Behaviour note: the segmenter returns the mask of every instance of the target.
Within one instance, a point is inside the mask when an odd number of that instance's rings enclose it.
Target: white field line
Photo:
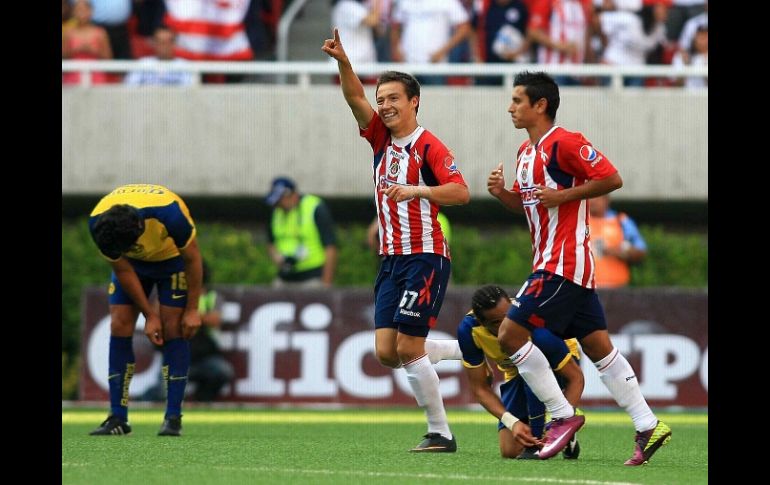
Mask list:
[[[221,424],[278,424],[301,423],[341,423],[364,424],[376,423],[389,424],[402,424],[425,423],[425,418],[423,412],[375,412],[371,411],[327,412],[313,412],[301,411],[293,412],[279,411],[275,412],[265,411],[218,411],[212,412],[192,410],[184,412],[184,423]],[[108,411],[76,411],[64,410],[62,414],[62,424],[97,424],[103,420]],[[630,418],[623,412],[586,412],[586,422],[605,425],[627,425],[631,423]],[[467,424],[487,424],[496,420],[486,412],[471,412],[467,411],[457,412],[447,411],[450,423]],[[695,414],[661,413],[656,416],[668,424],[708,424],[708,414]],[[133,424],[155,424],[163,416],[163,410],[130,410],[129,421]]]
[[[215,466],[214,469],[224,471],[236,471],[260,473],[267,473],[293,475],[332,476],[368,478],[386,478],[417,479],[466,481],[476,483],[480,481],[497,482],[566,484],[583,485],[643,485],[638,483],[594,480],[569,479],[542,477],[502,476],[497,475],[493,476],[454,474],[416,473],[381,472],[350,470],[306,469],[290,468],[256,467],[243,467]],[[61,467],[66,468],[88,467],[93,465],[85,463],[73,463],[63,462]]]

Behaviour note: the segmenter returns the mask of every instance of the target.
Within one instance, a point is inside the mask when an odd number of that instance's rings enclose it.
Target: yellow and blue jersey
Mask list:
[[[164,186],[151,184],[130,184],[118,187],[101,199],[91,213],[89,220],[89,229],[93,230],[94,225],[100,215],[116,205],[127,204],[137,209],[145,224],[144,231],[135,244],[124,256],[134,260],[151,263],[165,261],[180,255],[179,249],[185,249],[195,237],[196,229],[186,204],[179,196]],[[102,253],[105,258],[111,261],[115,260]]]
[[[495,362],[499,370],[503,372],[506,383],[518,375],[518,370],[500,346],[497,337],[491,333],[479,321],[471,310],[466,315],[460,324],[457,332],[459,344],[463,355],[463,367],[474,368],[485,365],[485,357]],[[535,342],[549,361],[554,371],[558,371],[566,365],[572,357],[579,358],[580,356],[576,339],[562,340],[550,334],[541,340],[536,338]]]

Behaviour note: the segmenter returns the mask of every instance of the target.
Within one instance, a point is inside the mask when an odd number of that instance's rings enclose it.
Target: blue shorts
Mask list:
[[[524,423],[529,424],[529,415],[525,388],[526,384],[524,380],[521,376],[517,375],[516,377],[504,383],[500,386],[501,400],[506,410]],[[505,425],[501,422],[498,422],[498,431],[504,429]]]
[[[431,253],[389,256],[383,258],[375,285],[375,328],[396,328],[400,332],[410,336],[425,337],[435,325],[437,317],[442,305],[450,274],[450,261],[443,256]]]
[[[562,339],[575,338],[580,339],[597,330],[606,330],[607,326],[603,309],[595,290],[582,287],[558,275],[541,270],[531,274],[516,296],[507,315],[510,319],[530,330],[537,328],[546,328]]]
[[[524,423],[529,424],[532,412],[537,413],[534,417],[545,414],[545,405],[538,401],[537,409],[530,409],[526,388],[527,384],[521,376],[517,375],[516,377],[504,383],[500,386],[501,400],[506,410]],[[567,381],[558,373],[554,373],[561,390],[566,387]],[[498,432],[506,427],[502,422],[498,422]],[[532,399],[538,399],[533,395]],[[537,403],[533,402],[533,407]]]
[[[157,287],[158,298],[161,305],[175,307],[185,307],[187,303],[187,286],[183,260],[181,255],[170,259],[158,262],[147,262],[127,258],[137,274],[145,294],[149,298],[154,286]],[[113,271],[109,291],[109,305],[134,304],[134,302],[121,286]]]

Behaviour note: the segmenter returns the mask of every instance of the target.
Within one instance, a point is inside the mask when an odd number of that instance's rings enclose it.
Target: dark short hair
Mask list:
[[[398,82],[403,83],[408,100],[416,96],[420,97],[420,85],[416,78],[410,74],[397,71],[387,71],[378,78],[376,89],[377,92],[381,84],[392,82]],[[415,111],[419,111],[419,100]]]
[[[530,104],[533,105],[542,98],[546,99],[547,103],[546,115],[554,122],[560,104],[559,87],[552,77],[546,73],[541,71],[537,72],[523,71],[515,75],[513,86],[523,86],[526,93],[530,99]]]
[[[497,305],[502,298],[509,299],[508,294],[500,286],[494,285],[486,285],[475,291],[472,297],[472,309],[477,319],[481,322],[483,320],[482,316],[485,311],[492,309],[497,306]]]
[[[136,242],[144,231],[144,220],[135,207],[125,204],[113,206],[99,216],[92,229],[92,236],[97,246],[101,252],[112,259],[116,259],[129,250]]]

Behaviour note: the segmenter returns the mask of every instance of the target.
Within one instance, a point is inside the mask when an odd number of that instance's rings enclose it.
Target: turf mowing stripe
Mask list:
[[[338,411],[322,412],[292,411],[213,411],[191,410],[184,413],[183,423],[228,424],[302,423],[425,423],[425,416],[421,411],[409,412]],[[68,410],[62,412],[62,424],[97,424],[103,420],[106,411],[78,411]],[[631,419],[625,413],[615,412],[593,412],[589,411],[585,413],[587,422],[605,425],[628,425]],[[447,412],[450,423],[472,424],[487,423],[494,419],[487,412],[459,411],[449,411]],[[708,414],[660,413],[658,417],[669,425],[684,424],[708,424]],[[155,424],[164,412],[159,410],[136,410],[129,413],[129,421],[133,424]]]

